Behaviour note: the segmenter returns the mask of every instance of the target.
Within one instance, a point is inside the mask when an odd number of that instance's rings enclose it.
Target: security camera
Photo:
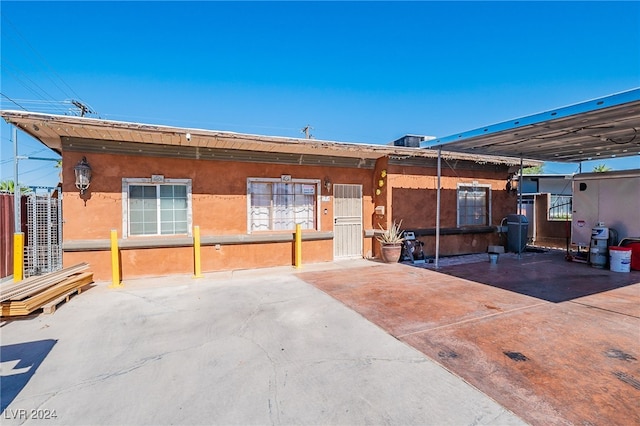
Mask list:
[[[191,141],[191,134],[189,133],[186,134],[186,139],[187,141]]]

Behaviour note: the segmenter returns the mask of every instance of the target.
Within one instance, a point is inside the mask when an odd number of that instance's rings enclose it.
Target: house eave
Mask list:
[[[437,158],[437,150],[431,149],[399,147],[381,145],[259,135],[193,128],[186,128],[130,122],[114,121],[87,117],[67,116],[21,111],[3,110],[0,114],[7,122],[14,125],[56,152],[61,153],[71,140],[95,141],[94,143],[105,147],[102,152],[110,152],[115,149],[118,143],[137,144],[141,153],[153,146],[162,146],[169,150],[179,150],[183,148],[226,150],[234,150],[247,152],[342,157],[366,160],[374,160],[385,156],[396,159],[411,158]],[[470,161],[481,163],[508,165],[517,165],[521,162],[519,158],[471,154],[442,151],[442,157],[446,159]],[[541,164],[537,161],[525,160],[525,166],[533,166]]]

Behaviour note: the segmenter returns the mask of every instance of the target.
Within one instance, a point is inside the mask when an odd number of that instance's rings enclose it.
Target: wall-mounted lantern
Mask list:
[[[324,183],[323,183],[326,190],[326,191],[330,193],[331,191],[331,187],[332,185],[330,179],[327,177],[324,178]]]
[[[507,179],[507,180],[505,188],[507,192],[517,192],[518,190],[518,177],[511,173]]]
[[[74,168],[75,174],[75,183],[76,187],[80,190],[80,193],[82,196],[90,185],[91,180],[92,170],[85,157],[83,157],[76,165]]]

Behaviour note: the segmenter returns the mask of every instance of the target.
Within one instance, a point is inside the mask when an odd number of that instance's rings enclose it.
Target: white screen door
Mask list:
[[[362,257],[363,230],[362,225],[362,185],[356,185],[336,184],[333,187],[334,203],[334,259]]]

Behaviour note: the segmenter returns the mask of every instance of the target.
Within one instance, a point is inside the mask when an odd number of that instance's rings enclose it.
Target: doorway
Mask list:
[[[362,258],[363,239],[362,208],[362,185],[342,184],[335,184],[333,188],[334,194],[334,259],[358,258]]]

